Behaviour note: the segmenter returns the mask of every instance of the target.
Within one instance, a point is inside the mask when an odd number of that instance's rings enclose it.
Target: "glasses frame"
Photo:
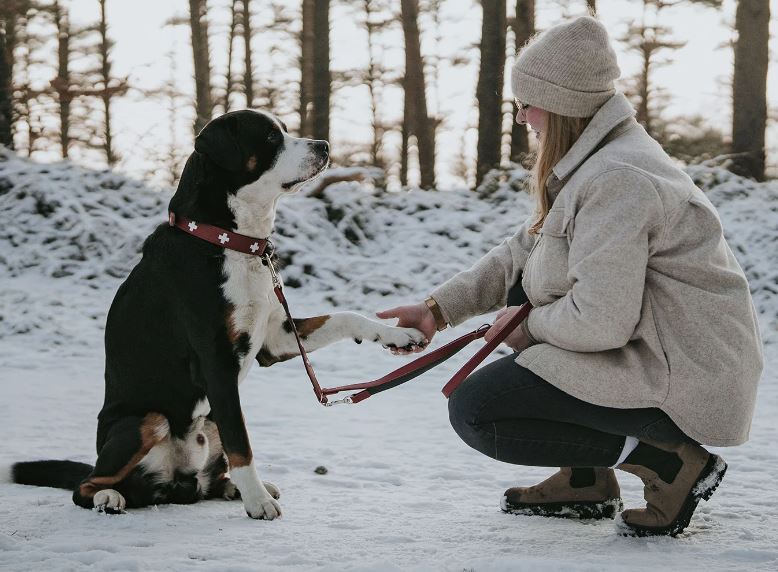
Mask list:
[[[531,105],[520,102],[518,99],[514,98],[514,102],[516,105],[518,110],[524,112],[526,112]]]

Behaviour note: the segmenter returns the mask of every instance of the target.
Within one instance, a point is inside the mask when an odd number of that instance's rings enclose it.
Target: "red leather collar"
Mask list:
[[[255,256],[272,255],[273,246],[269,239],[261,239],[244,235],[209,224],[195,221],[182,216],[178,216],[170,211],[168,225],[176,227],[191,235],[226,249],[232,250]]]

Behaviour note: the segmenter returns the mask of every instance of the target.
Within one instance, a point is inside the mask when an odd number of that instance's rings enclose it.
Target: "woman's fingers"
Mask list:
[[[384,319],[399,318],[400,314],[402,311],[402,306],[378,312],[375,313],[378,318]]]

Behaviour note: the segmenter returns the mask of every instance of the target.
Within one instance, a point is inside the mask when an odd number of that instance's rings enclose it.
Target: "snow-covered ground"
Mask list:
[[[731,467],[711,502],[702,503],[686,532],[678,538],[636,539],[616,536],[612,522],[573,522],[501,514],[497,504],[505,487],[539,481],[553,471],[498,463],[467,448],[449,427],[441,385],[472,352],[467,351],[415,381],[354,406],[323,408],[316,402],[299,360],[252,371],[242,387],[242,402],[261,476],[281,487],[284,517],[271,523],[247,518],[239,502],[209,501],[190,506],[160,506],[111,517],[74,507],[67,491],[0,484],[0,567],[15,570],[462,570],[778,569],[778,447],[778,200],[778,184],[754,184],[708,166],[688,169],[718,207],[731,245],[750,280],[762,327],[767,361],[750,440],[745,446],[719,450]],[[164,217],[168,196],[108,173],[92,173],[67,165],[41,166],[0,155],[0,464],[39,458],[64,458],[93,462],[95,418],[102,402],[102,327],[113,293],[135,260],[142,238]],[[470,263],[508,233],[530,209],[529,199],[505,186],[485,200],[467,192],[379,194],[350,184],[328,190],[323,201],[295,195],[281,204],[275,241],[286,263],[287,296],[297,315],[339,308],[370,312],[422,298],[434,285]],[[311,355],[322,382],[333,385],[377,377],[405,362],[375,346],[343,342]],[[642,505],[642,485],[635,477],[619,475],[626,506]],[[483,317],[435,339],[435,346],[489,319]],[[320,464],[328,468],[326,476],[313,472]]]

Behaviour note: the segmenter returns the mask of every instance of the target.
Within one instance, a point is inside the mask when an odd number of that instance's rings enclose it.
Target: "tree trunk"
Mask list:
[[[769,27],[770,11],[769,0],[739,0],[736,13],[736,29],[738,37],[734,47],[733,106],[732,151],[736,156],[734,160],[733,172],[761,181],[765,180],[765,133],[767,118],[766,85],[769,59]]]
[[[330,0],[316,0],[314,10],[314,36],[312,100],[313,104],[312,130],[312,137],[316,139],[329,140],[330,120],[330,97],[331,87],[329,25],[329,14]]]
[[[107,164],[112,167],[116,163],[118,158],[114,150],[113,143],[111,108],[111,101],[114,92],[110,89],[111,75],[111,64],[110,57],[111,42],[108,37],[107,32],[106,5],[106,0],[99,0],[101,15],[99,24],[100,42],[99,48],[100,66],[100,74],[103,84],[103,88],[100,96],[102,101],[104,114],[104,121],[102,138],[103,140],[103,150],[105,154]]]
[[[425,189],[435,188],[435,141],[433,124],[427,114],[426,89],[423,63],[420,46],[420,36],[418,26],[418,0],[401,0],[402,19],[405,42],[405,81],[406,99],[409,105],[410,123],[413,134],[416,136],[419,156],[420,186]]]
[[[649,135],[654,135],[649,108],[650,87],[649,87],[653,50],[651,46],[650,41],[646,36],[646,31],[645,24],[642,24],[641,33],[643,37],[642,44],[642,66],[638,76],[638,83],[637,88],[639,101],[636,112],[636,120],[643,125]]]
[[[409,98],[409,91],[403,80],[404,92],[404,97],[403,116],[401,128],[400,170],[399,176],[401,187],[408,187],[408,162],[409,142],[411,131],[411,118]]]
[[[597,15],[597,11],[596,0],[587,0],[586,2],[589,13],[593,16]]]
[[[298,112],[300,119],[299,136],[304,137],[312,137],[313,133],[312,120],[312,105],[314,58],[314,8],[315,0],[302,0],[302,28],[300,38],[300,65],[301,75],[299,108]]]
[[[250,0],[243,0],[243,15],[242,22],[244,42],[244,51],[245,55],[244,66],[244,91],[246,99],[246,106],[251,109],[254,105],[254,87],[251,40],[253,34],[251,22]]]
[[[0,21],[0,145],[13,150],[12,113],[13,108],[12,89],[12,57],[9,57],[9,51],[7,47],[6,32],[9,20],[5,18],[6,14],[1,14]]]
[[[236,37],[238,20],[237,6],[238,0],[232,0],[231,6],[230,25],[228,35],[228,41],[227,58],[225,76],[225,91],[223,103],[223,108],[225,113],[231,109],[231,97],[234,86],[233,69],[234,49],[234,45]]]
[[[479,114],[476,173],[476,186],[480,185],[484,177],[491,169],[499,167],[501,161],[502,101],[505,59],[506,13],[506,0],[482,0],[483,13],[482,22],[482,34],[480,48],[480,72],[476,92]]]
[[[193,51],[196,93],[194,131],[196,135],[211,118],[213,110],[211,87],[208,35],[206,16],[206,0],[189,0],[191,37]]]
[[[517,0],[516,5],[516,17],[513,23],[514,40],[517,53],[524,45],[535,33],[535,0]],[[529,153],[529,141],[528,132],[526,124],[518,125],[515,120],[518,110],[514,101],[512,107],[511,153],[510,156],[511,161],[515,163],[521,163],[522,159]]]
[[[371,16],[377,11],[372,0],[363,0],[368,44],[368,59],[367,82],[370,98],[372,135],[371,152],[371,162],[375,166],[385,170],[385,163],[383,155],[383,146],[384,126],[380,117],[379,86],[381,71],[374,54],[375,31]]]
[[[62,8],[56,0],[51,7],[57,29],[58,41],[57,55],[58,59],[57,76],[52,83],[58,100],[58,108],[60,124],[60,133],[59,133],[61,156],[64,159],[68,158],[70,145],[70,109],[72,98],[70,91],[71,81],[69,64],[70,60],[70,25],[67,10]]]

